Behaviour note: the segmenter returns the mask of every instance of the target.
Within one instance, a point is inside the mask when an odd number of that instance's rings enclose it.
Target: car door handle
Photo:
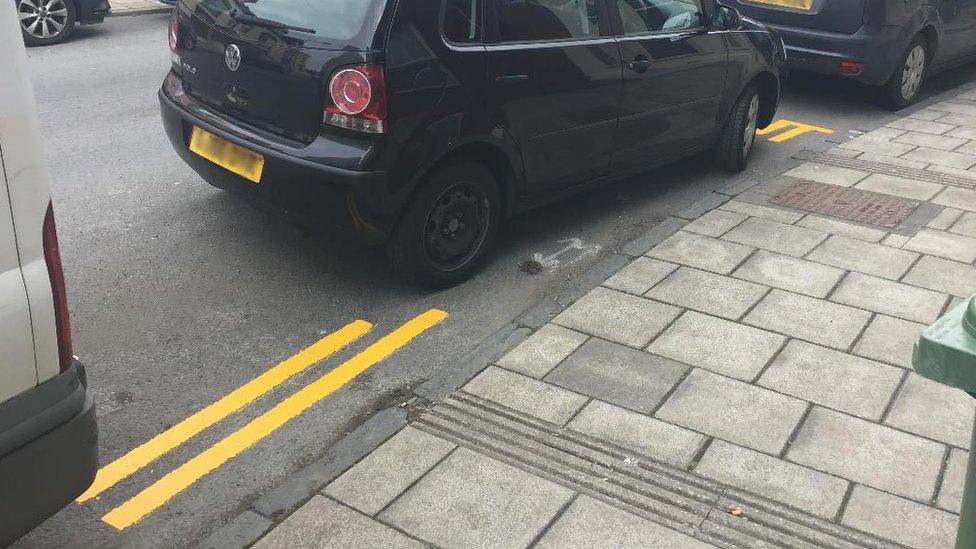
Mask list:
[[[642,73],[646,72],[649,68],[650,64],[650,60],[645,56],[639,55],[627,64],[627,68],[637,73]]]
[[[510,83],[525,82],[529,81],[529,74],[517,74],[515,75],[503,75],[495,77],[495,81],[499,83]]]

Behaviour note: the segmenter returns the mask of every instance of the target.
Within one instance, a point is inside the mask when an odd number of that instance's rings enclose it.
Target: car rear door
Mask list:
[[[535,192],[562,187],[606,174],[609,170],[610,156],[619,111],[621,68],[617,43],[611,38],[605,0],[492,0],[488,3],[489,41],[488,48],[489,78],[489,114],[495,120],[499,120],[522,150],[528,191]]]
[[[0,142],[0,328],[0,393],[0,403],[37,385],[37,376],[27,292],[17,250],[2,147]],[[0,100],[4,95],[0,89]],[[4,65],[0,60],[0,69]]]
[[[612,0],[612,10],[616,11],[621,55],[624,66],[621,107],[622,113],[617,134],[613,166],[614,171],[651,162],[657,162],[701,146],[716,130],[720,100],[724,93],[728,61],[727,46],[724,35],[710,30],[701,0]]]
[[[948,61],[976,53],[976,0],[935,0],[940,11],[943,27],[943,35],[942,42],[938,55],[937,62]]]

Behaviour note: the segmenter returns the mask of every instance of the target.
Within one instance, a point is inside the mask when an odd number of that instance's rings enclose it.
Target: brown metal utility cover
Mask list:
[[[774,204],[827,215],[860,223],[892,228],[899,226],[919,207],[920,202],[883,194],[826,184],[811,182],[804,182],[789,189],[769,201]]]

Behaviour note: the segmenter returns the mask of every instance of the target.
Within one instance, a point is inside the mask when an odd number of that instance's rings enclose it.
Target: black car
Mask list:
[[[786,42],[790,67],[820,73],[846,76],[879,88],[879,97],[886,106],[895,109],[903,108],[916,100],[925,75],[976,60],[976,0],[734,0],[739,10],[777,30]]]
[[[291,0],[179,0],[171,22],[172,67],[159,92],[164,127],[178,154],[209,183],[316,223],[353,230],[367,240],[386,244],[395,269],[428,286],[448,286],[476,270],[504,218],[570,193],[709,149],[724,169],[742,170],[753,145],[755,130],[772,122],[778,103],[785,46],[775,33],[712,0],[338,0],[323,3]]]
[[[14,0],[21,26],[24,42],[29,46],[46,46],[62,42],[68,39],[74,30],[76,24],[91,24],[103,22],[104,18],[111,10],[108,0]]]

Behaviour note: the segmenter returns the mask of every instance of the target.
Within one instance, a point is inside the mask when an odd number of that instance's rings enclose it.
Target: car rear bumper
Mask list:
[[[320,136],[315,142],[306,146],[287,144],[263,136],[256,131],[209,109],[184,92],[179,78],[170,73],[159,93],[163,123],[170,141],[183,160],[211,185],[239,194],[255,205],[268,207],[308,225],[352,233],[369,242],[381,242],[386,240],[403,203],[403,197],[388,190],[387,171],[362,171],[334,165],[339,162],[347,166],[363,162],[368,150],[357,154],[356,149]],[[255,184],[189,151],[189,138],[194,126],[264,156],[265,162],[261,183]],[[334,149],[341,149],[342,155],[333,155]]]
[[[873,29],[863,28],[853,34],[846,34],[764,23],[781,34],[786,45],[788,68],[831,75],[845,76],[872,85],[880,85],[885,83],[893,73],[898,60],[903,52],[904,45],[899,43],[898,29]],[[843,73],[841,69],[841,61],[852,61],[864,64],[865,68],[861,73],[853,75]]]
[[[86,490],[93,481],[98,466],[97,445],[97,425],[93,399],[88,390],[84,367],[76,361],[67,371],[0,405],[0,524],[0,546],[5,546],[38,525]]]

